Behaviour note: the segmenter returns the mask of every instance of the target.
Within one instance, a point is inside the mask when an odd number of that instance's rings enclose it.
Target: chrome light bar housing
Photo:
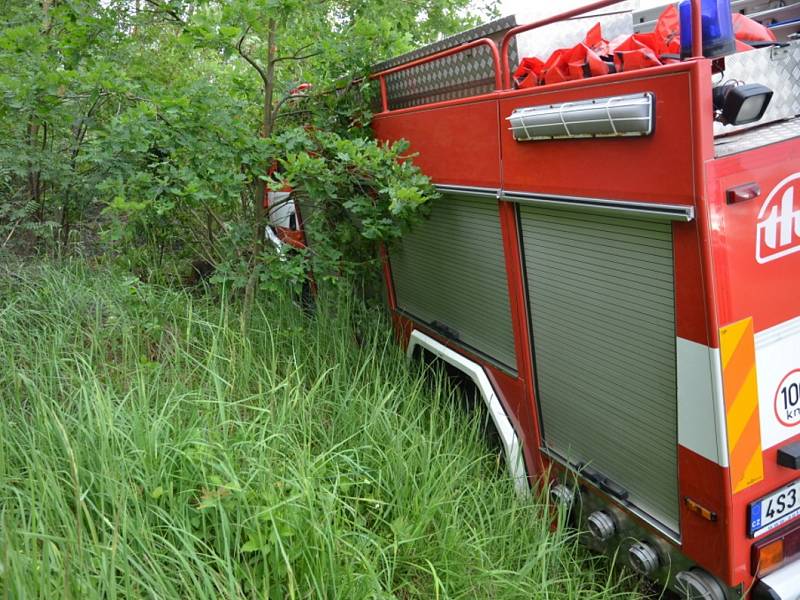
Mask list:
[[[653,133],[655,95],[649,92],[635,94],[598,98],[573,102],[517,108],[506,119],[511,125],[510,129],[517,142],[542,140],[608,137],[647,136]]]

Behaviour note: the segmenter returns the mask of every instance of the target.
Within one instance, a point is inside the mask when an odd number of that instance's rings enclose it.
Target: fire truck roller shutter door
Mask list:
[[[415,225],[390,252],[390,261],[398,308],[405,313],[512,371],[516,371],[516,360],[498,204],[495,193],[480,197],[446,193],[433,203],[429,218]]]
[[[545,443],[550,450],[573,463],[582,464],[627,492],[627,502],[671,531],[678,534],[676,351],[671,223],[625,214],[606,214],[557,206],[521,206],[520,216],[532,326],[536,377]]]

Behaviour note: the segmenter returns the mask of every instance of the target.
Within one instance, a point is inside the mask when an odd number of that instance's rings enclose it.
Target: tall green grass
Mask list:
[[[548,509],[535,499],[520,501],[482,438],[478,421],[465,415],[441,378],[432,388],[418,369],[409,369],[382,316],[346,299],[322,303],[315,317],[307,317],[282,298],[266,299],[243,335],[237,312],[226,303],[144,284],[124,275],[67,265],[0,271],[0,598],[30,598],[618,598],[635,596],[612,584],[603,564],[577,549],[574,535],[562,527],[552,531]]]

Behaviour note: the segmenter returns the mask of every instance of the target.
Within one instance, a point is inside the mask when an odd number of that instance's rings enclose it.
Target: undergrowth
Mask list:
[[[311,318],[280,296],[263,300],[246,328],[232,302],[147,285],[124,274],[72,265],[0,269],[0,598],[39,598],[375,598],[634,598],[631,586],[576,546],[575,534],[565,527],[551,528],[551,510],[537,497],[521,501],[482,438],[480,424],[460,409],[447,382],[408,367],[382,313],[345,298],[323,299]]]

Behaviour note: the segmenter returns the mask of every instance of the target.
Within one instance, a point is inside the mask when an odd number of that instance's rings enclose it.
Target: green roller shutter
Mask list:
[[[414,318],[442,332],[448,332],[463,345],[514,371],[516,362],[498,205],[495,196],[477,197],[447,193],[433,203],[430,218],[416,225],[390,253],[390,261],[398,308]]]
[[[670,223],[622,214],[595,213],[572,208],[524,205],[519,208],[532,326],[538,396],[546,447],[574,463],[583,464],[628,491],[628,501],[672,530],[678,533],[677,450],[677,410],[672,237]]]

